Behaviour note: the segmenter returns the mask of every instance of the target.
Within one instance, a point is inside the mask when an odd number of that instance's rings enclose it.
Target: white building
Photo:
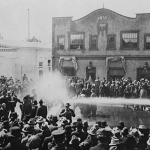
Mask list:
[[[46,73],[51,71],[51,59],[52,55],[51,46],[50,44],[45,44],[37,42],[30,42],[12,41],[0,40],[0,76],[3,75],[9,78],[10,77],[12,77],[17,80],[18,79],[20,79],[20,81],[25,73],[29,79],[33,79],[33,80],[37,79],[42,75]]]

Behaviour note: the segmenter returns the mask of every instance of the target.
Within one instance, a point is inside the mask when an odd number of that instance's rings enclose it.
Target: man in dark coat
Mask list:
[[[56,146],[52,147],[51,150],[67,150],[68,149],[64,142],[65,140],[65,131],[61,129],[59,129],[54,131],[53,130],[52,134],[54,138],[54,143],[55,141]]]
[[[37,110],[36,116],[37,115],[38,116],[42,116],[44,118],[48,117],[47,116],[47,106],[43,105],[43,101],[42,98],[39,102],[40,105],[38,109]]]
[[[20,143],[21,135],[21,129],[19,127],[15,126],[10,129],[10,133],[7,133],[8,138],[10,139],[10,143],[9,143],[2,149],[5,150],[28,150],[28,148],[22,144]]]
[[[66,108],[62,110],[59,116],[62,117],[66,117],[66,120],[67,118],[70,122],[71,124],[72,122],[72,117],[75,117],[75,114],[73,110],[68,107],[72,106],[68,103],[67,102],[65,106]]]
[[[25,119],[23,118],[30,115],[32,110],[32,105],[29,99],[29,95],[26,95],[23,100],[24,102],[21,109],[22,111],[22,119]]]

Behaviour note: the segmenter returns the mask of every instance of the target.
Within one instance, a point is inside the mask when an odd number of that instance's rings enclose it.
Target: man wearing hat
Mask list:
[[[95,146],[90,148],[90,150],[108,150],[108,139],[106,135],[105,134],[105,129],[101,129],[103,130],[98,130],[97,133],[98,144]]]
[[[34,126],[37,124],[34,118],[32,118],[26,123],[30,126],[31,130],[31,134],[34,134],[41,133],[41,130],[38,128]]]
[[[37,108],[38,108],[37,104],[37,100],[34,100],[32,107],[32,111],[31,112],[30,117],[33,118],[36,116]]]
[[[2,149],[4,150],[28,150],[28,148],[22,144],[20,143],[22,135],[21,134],[21,129],[19,127],[15,126],[11,128],[10,127],[10,131],[11,132],[7,133],[7,136],[10,142]]]
[[[118,138],[112,138],[111,141],[112,142],[108,145],[110,146],[109,150],[126,150],[124,145],[122,144]]]
[[[65,131],[61,129],[57,129],[59,130],[54,130],[51,134],[53,135],[54,141],[56,145],[57,146],[52,147],[51,150],[67,150],[67,148],[64,142],[65,142]]]
[[[30,98],[29,95],[26,95],[23,99],[24,102],[21,108],[22,113],[22,117],[20,118],[24,119],[23,118],[30,115],[32,110],[32,105],[29,99]]]
[[[92,147],[93,147],[97,145],[97,129],[93,127],[89,130],[88,131],[88,135],[87,139],[80,144],[81,149],[85,150],[89,150],[91,146]]]
[[[79,122],[80,123],[77,123],[76,129],[77,127],[76,131],[72,132],[72,135],[74,135],[80,138],[81,139],[81,143],[82,142],[85,140],[86,136],[83,131],[83,124]]]
[[[41,116],[46,119],[47,115],[47,106],[45,105],[43,105],[43,101],[42,98],[39,102],[40,106],[38,107],[36,115],[39,116]]]
[[[9,121],[8,120],[4,120],[6,121],[2,122],[2,128],[0,132],[0,147],[4,147],[6,144],[6,140],[5,139],[7,134],[9,130]]]
[[[22,127],[23,125],[23,121],[22,123],[20,119],[19,121],[18,114],[16,112],[12,112],[10,115],[10,127],[15,126],[16,126]]]
[[[70,122],[71,124],[72,122],[72,117],[75,117],[75,114],[73,110],[68,107],[72,106],[68,103],[66,103],[65,107],[66,108],[62,110],[59,116],[62,117],[66,117],[66,120],[67,118]]]

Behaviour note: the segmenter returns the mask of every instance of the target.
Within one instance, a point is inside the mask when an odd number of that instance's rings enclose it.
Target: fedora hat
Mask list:
[[[22,136],[20,127],[16,126],[12,126],[14,127],[10,128],[10,132],[7,133],[8,137],[21,137]]]
[[[39,104],[43,104],[43,100],[41,99],[40,98]]]
[[[29,124],[28,124],[24,125],[24,126],[22,130],[23,133],[31,133],[32,132],[31,129],[32,129]]]
[[[147,129],[145,125],[139,125],[139,129]]]
[[[67,107],[71,106],[70,103],[66,103],[65,106],[69,106]]]
[[[120,144],[120,143],[119,139],[115,138],[113,138],[112,137],[111,142],[109,145],[111,146]]]
[[[37,124],[34,118],[31,118],[27,123],[30,125],[36,125]]]
[[[62,126],[68,125],[70,122],[70,121],[66,119],[67,120],[63,120],[61,123]]]
[[[39,116],[36,121],[36,123],[41,123],[45,122],[45,119],[41,116]]]
[[[77,137],[74,135],[73,135],[70,142],[68,143],[71,144],[75,144],[79,143],[81,139]]]
[[[87,134],[93,135],[97,135],[97,129],[93,127],[91,129],[87,131],[89,133]]]

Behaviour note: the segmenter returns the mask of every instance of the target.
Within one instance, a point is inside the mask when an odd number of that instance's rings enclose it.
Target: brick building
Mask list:
[[[150,79],[150,19],[150,13],[136,14],[136,17],[134,18],[127,17],[110,10],[102,8],[91,13],[80,19],[76,20],[72,20],[72,17],[56,17],[52,19],[52,64],[53,70],[58,69],[65,75],[70,76],[76,76],[88,79],[90,75],[95,80],[98,76],[101,80],[104,77],[108,79],[113,78],[130,77],[133,79],[139,79],[143,77]]]

